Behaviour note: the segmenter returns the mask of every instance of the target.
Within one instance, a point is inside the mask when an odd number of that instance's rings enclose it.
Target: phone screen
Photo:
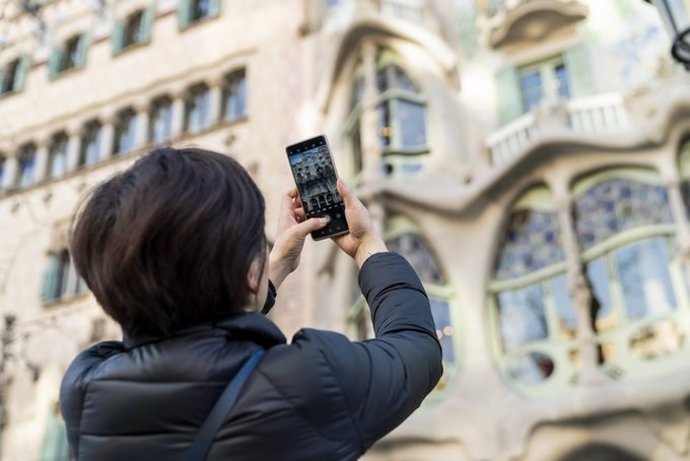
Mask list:
[[[291,145],[286,148],[290,165],[305,213],[307,218],[318,217],[326,215],[330,216],[330,222],[322,229],[312,232],[312,237],[317,240],[347,233],[348,227],[345,217],[343,201],[336,188],[337,174],[327,142],[324,136],[319,136]]]

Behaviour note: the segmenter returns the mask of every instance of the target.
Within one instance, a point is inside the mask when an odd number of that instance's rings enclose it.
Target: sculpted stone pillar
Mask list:
[[[140,102],[134,106],[136,114],[136,125],[135,134],[134,149],[138,149],[145,146],[148,142],[149,124],[149,106],[148,102]]]
[[[5,161],[5,172],[3,178],[2,184],[0,184],[0,190],[7,190],[12,189],[15,185],[17,181],[18,165],[18,160],[16,155],[10,155]]]
[[[79,160],[80,151],[81,143],[81,139],[79,127],[73,126],[67,129],[68,138],[67,161],[67,172],[74,171],[77,167]]]
[[[209,127],[213,125],[223,118],[223,113],[221,115],[223,94],[223,86],[224,80],[222,76],[214,78],[209,81],[209,111],[204,126]]]
[[[184,128],[185,106],[185,92],[179,91],[171,94],[172,101],[171,110],[171,139],[174,139],[182,134]]]
[[[36,161],[35,180],[37,183],[43,181],[47,176],[49,155],[48,148],[48,139],[42,138],[36,141]]]
[[[562,243],[566,258],[569,292],[575,310],[577,322],[576,330],[577,350],[581,359],[582,369],[578,383],[586,385],[600,383],[607,380],[606,375],[599,369],[600,357],[600,348],[597,342],[594,324],[596,313],[597,301],[593,294],[592,287],[587,278],[580,255],[580,250],[575,229],[572,211],[572,201],[567,190],[555,191],[558,207],[559,221],[561,229]]]
[[[362,56],[364,68],[364,77],[365,85],[362,99],[361,136],[363,163],[363,183],[374,182],[382,176],[382,152],[379,143],[377,130],[378,124],[378,117],[376,105],[377,101],[376,72],[376,46],[370,42],[366,42],[362,48]]]

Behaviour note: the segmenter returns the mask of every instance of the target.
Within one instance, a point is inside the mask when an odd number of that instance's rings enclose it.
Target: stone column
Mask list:
[[[48,149],[48,140],[44,138],[40,138],[36,143],[36,159],[35,182],[37,183],[47,179],[49,154]]]
[[[115,132],[115,125],[116,121],[115,114],[109,113],[101,117],[102,123],[102,128],[100,144],[100,150],[99,157],[100,161],[104,161],[110,158],[113,152]]]
[[[562,244],[566,259],[568,277],[569,293],[575,310],[577,322],[576,331],[577,349],[582,361],[582,370],[579,380],[579,384],[595,384],[608,380],[599,367],[599,349],[593,324],[592,305],[593,299],[592,288],[584,271],[572,213],[573,203],[567,190],[564,186],[563,189],[555,192],[558,210]]]
[[[224,118],[221,112],[222,108],[223,87],[224,79],[220,76],[212,79],[209,83],[209,111],[205,122],[204,127],[210,127],[217,123]]]
[[[362,113],[360,121],[360,134],[362,146],[363,168],[363,184],[377,181],[382,175],[382,152],[379,142],[377,130],[378,128],[378,116],[376,108],[378,91],[376,85],[376,46],[372,42],[367,42],[362,46],[362,51],[364,70],[365,86],[362,99]]]
[[[148,135],[149,131],[149,111],[150,105],[146,102],[142,102],[134,106],[136,113],[136,127],[134,148],[137,149],[147,146],[149,137]]]
[[[3,178],[3,182],[0,186],[0,189],[5,190],[13,189],[17,181],[17,176],[19,167],[18,163],[18,159],[15,154],[8,157],[5,161],[5,173]]]
[[[687,219],[686,210],[681,191],[681,182],[679,178],[676,178],[665,181],[665,186],[667,190],[669,198],[669,203],[673,216],[674,221],[677,231],[677,239],[681,248],[684,260],[690,260],[690,232]]]
[[[184,126],[185,108],[185,92],[179,91],[171,95],[172,99],[171,110],[171,139],[174,139],[182,134]]]
[[[78,166],[81,144],[81,140],[80,131],[79,127],[72,126],[66,130],[68,137],[67,162],[66,169],[68,173],[75,170]]]

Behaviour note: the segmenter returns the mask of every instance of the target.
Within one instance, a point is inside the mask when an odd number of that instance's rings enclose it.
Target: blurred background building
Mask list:
[[[87,190],[125,167],[156,145],[198,145],[233,155],[249,170],[267,197],[268,236],[272,239],[279,195],[293,184],[283,146],[321,132],[328,135],[339,171],[369,206],[390,247],[408,257],[427,287],[444,352],[445,374],[437,389],[408,421],[370,450],[364,459],[374,461],[577,461],[680,460],[690,458],[690,82],[683,68],[673,62],[657,10],[637,0],[0,0],[0,358],[1,460],[69,460],[57,403],[61,375],[76,352],[97,341],[120,337],[118,327],[105,317],[75,272],[66,245],[71,216]],[[329,242],[308,243],[300,270],[285,283],[272,317],[289,336],[304,325],[341,330],[356,340],[371,335],[366,304],[357,291],[355,266]]]

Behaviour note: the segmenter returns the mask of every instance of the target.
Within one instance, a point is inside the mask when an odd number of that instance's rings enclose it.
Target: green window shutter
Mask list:
[[[41,294],[41,299],[43,303],[48,303],[56,299],[58,289],[60,260],[58,255],[50,254],[49,257],[48,265],[43,275]]]
[[[50,56],[48,65],[49,75],[50,78],[54,78],[58,74],[60,70],[59,68],[62,55],[62,51],[59,47],[55,47],[52,51]]]
[[[178,20],[178,25],[180,29],[184,29],[188,27],[190,23],[191,17],[191,11],[192,5],[191,0],[180,0],[178,6],[177,10]]]
[[[118,54],[122,51],[123,47],[125,28],[125,20],[119,20],[115,23],[112,35],[112,50],[114,55]]]
[[[570,78],[571,92],[572,97],[576,98],[589,96],[595,93],[590,63],[589,49],[586,43],[582,43],[573,46],[564,52],[564,59],[567,71]]]
[[[212,17],[216,17],[220,14],[221,4],[221,0],[212,0],[210,1],[209,12],[209,16]]]
[[[143,13],[141,27],[141,34],[142,42],[145,43],[149,42],[151,37],[151,31],[153,23],[153,19],[154,7],[150,5]]]
[[[496,75],[497,97],[497,102],[499,119],[499,123],[502,125],[511,121],[520,116],[524,110],[519,85],[519,78],[516,67],[509,65],[503,67],[497,71]]]
[[[29,56],[25,56],[21,58],[21,59],[18,67],[13,86],[14,86],[14,91],[21,91],[24,87],[24,86],[29,69],[30,65],[30,60]],[[0,86],[2,83],[0,80]]]
[[[79,36],[77,51],[77,60],[76,67],[83,67],[86,63],[87,55],[89,44],[89,38],[88,34],[84,33]]]
[[[4,81],[4,73],[3,69],[0,69],[0,94],[2,94],[2,90]]]

